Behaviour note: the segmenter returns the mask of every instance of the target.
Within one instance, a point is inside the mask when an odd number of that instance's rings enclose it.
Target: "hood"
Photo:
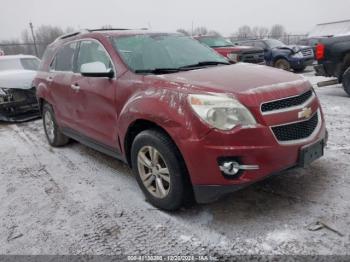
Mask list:
[[[213,49],[220,53],[228,53],[226,54],[233,53],[242,53],[248,51],[257,51],[255,52],[261,51],[262,53],[263,49],[250,46],[229,46],[227,47],[214,47]]]
[[[302,50],[312,48],[308,46],[292,45],[288,45],[286,46],[277,47],[274,49],[284,50],[288,50],[292,52],[293,53],[297,53]]]
[[[235,96],[238,98],[243,98],[247,104],[254,106],[262,101],[277,99],[298,94],[310,88],[310,83],[303,77],[286,71],[265,66],[243,63],[239,63],[233,65],[221,66],[189,71],[181,72],[173,74],[146,76],[153,79],[164,80],[183,91],[190,93],[224,93]]]
[[[31,89],[32,87],[32,81],[33,81],[35,77],[37,72],[36,71],[26,70],[11,70],[7,71],[0,71],[0,88],[19,89]]]

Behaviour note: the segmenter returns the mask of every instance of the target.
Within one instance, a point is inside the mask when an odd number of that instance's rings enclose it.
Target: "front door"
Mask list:
[[[116,125],[117,121],[116,104],[115,106],[117,82],[115,78],[99,77],[86,77],[81,75],[81,66],[92,65],[97,63],[105,66],[106,70],[111,69],[115,70],[109,55],[101,43],[96,40],[82,40],[79,45],[79,49],[76,60],[76,72],[78,73],[73,76],[71,88],[73,92],[72,99],[74,100],[73,107],[74,105],[73,113],[76,119],[79,132],[89,138],[104,145],[115,148],[117,147],[117,140]]]

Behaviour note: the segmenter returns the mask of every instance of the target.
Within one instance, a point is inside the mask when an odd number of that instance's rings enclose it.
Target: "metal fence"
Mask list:
[[[266,35],[261,36],[241,35],[234,35],[228,38],[232,41],[246,40],[259,39],[276,39],[280,40],[286,44],[288,45],[297,44],[298,44],[300,40],[307,38],[307,35],[296,35],[286,34],[282,36]]]
[[[15,42],[1,43],[0,41],[0,48],[5,54],[6,55],[15,55],[19,54],[30,55],[38,56],[40,59],[49,43],[37,43],[36,46],[32,43],[21,43]]]

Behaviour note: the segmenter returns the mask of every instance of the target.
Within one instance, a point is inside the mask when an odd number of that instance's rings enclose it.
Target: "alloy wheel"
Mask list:
[[[168,167],[165,162],[158,150],[151,146],[144,146],[138,153],[137,160],[140,177],[145,187],[154,197],[162,199],[166,197],[170,191],[171,183],[170,175]]]
[[[54,124],[52,116],[50,112],[48,111],[46,111],[44,116],[45,128],[48,139],[49,137],[50,142],[53,142],[55,137],[54,130]]]

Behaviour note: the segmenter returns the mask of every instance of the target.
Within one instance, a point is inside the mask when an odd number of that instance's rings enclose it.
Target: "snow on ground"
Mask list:
[[[72,143],[63,148],[55,149],[48,145],[44,136],[41,120],[20,124],[0,124],[0,219],[0,254],[7,254],[200,254],[209,253],[218,257],[225,254],[350,254],[350,135],[350,99],[340,87],[335,86],[316,88],[326,116],[330,135],[325,157],[305,169],[291,170],[230,195],[219,201],[208,205],[199,205],[173,213],[159,211],[146,202],[128,168],[120,162],[77,143]],[[304,74],[314,85],[324,78],[314,77],[311,70]],[[335,231],[324,228],[313,232],[316,223],[323,223]]]

